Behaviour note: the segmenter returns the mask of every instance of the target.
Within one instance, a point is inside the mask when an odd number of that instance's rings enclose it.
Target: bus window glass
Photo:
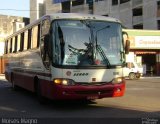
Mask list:
[[[15,37],[13,37],[12,40],[12,52],[15,52]]]
[[[52,39],[53,41],[53,62],[56,64],[60,65],[75,66],[75,65],[80,66],[89,66],[87,65],[96,66],[105,66],[118,65],[122,65],[124,61],[123,57],[120,53],[120,51],[123,51],[122,43],[121,42],[122,38],[121,29],[121,25],[117,23],[115,23],[104,21],[95,21],[67,20],[58,20],[53,23],[53,35]]]
[[[17,49],[19,52],[20,48],[20,35],[18,35],[17,38]]]
[[[9,53],[12,53],[12,37],[9,41],[9,48],[8,46],[9,50],[8,49]]]
[[[37,47],[39,47],[40,43],[40,33],[41,25],[39,23],[38,28],[38,32],[37,36],[38,34],[37,38],[38,36],[37,41]]]
[[[10,52],[10,38],[8,41],[8,45],[7,49],[9,50],[7,50],[9,54]]]
[[[5,43],[5,54],[9,53],[8,52],[8,39]]]
[[[37,47],[38,33],[38,26],[34,26],[36,27],[33,27],[32,32],[32,37],[31,48],[36,48]]]
[[[24,50],[26,50],[28,46],[28,31],[25,31],[24,36]]]
[[[15,45],[14,52],[17,52],[17,36],[15,36]]]
[[[31,44],[32,40],[31,36],[32,38],[32,29],[29,29],[28,32],[28,42],[27,49],[31,49]]]

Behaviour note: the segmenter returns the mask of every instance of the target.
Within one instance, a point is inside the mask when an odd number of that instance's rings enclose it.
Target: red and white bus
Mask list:
[[[125,65],[125,51],[128,47],[124,47],[122,35],[122,27],[120,22],[116,19],[102,16],[85,14],[63,13],[57,13],[59,14],[48,15],[44,16],[38,20],[6,38],[5,43],[5,52],[4,56],[5,66],[5,75],[7,80],[12,83],[13,88],[21,87],[23,88],[37,93],[40,101],[45,97],[51,99],[61,100],[70,99],[98,99],[108,97],[116,97],[123,96],[125,91],[125,80],[123,74],[123,68]]]

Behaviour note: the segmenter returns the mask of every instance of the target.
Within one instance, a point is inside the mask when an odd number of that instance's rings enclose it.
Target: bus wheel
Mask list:
[[[135,73],[130,73],[129,75],[129,79],[133,80],[133,79],[137,78],[136,77]]]
[[[15,84],[14,77],[12,73],[11,77],[12,89],[16,91],[20,88],[16,85]]]
[[[39,80],[36,87],[36,92],[38,100],[40,104],[45,104],[45,102],[46,104],[45,99],[42,95],[41,86]]]

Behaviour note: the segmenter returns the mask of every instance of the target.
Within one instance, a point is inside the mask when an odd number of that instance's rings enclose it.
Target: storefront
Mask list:
[[[130,42],[131,42],[130,47],[130,52],[134,53],[136,59],[135,60],[143,66],[144,74],[147,75],[160,75],[160,31],[156,30],[131,30],[125,29],[124,32],[125,30],[128,34]]]

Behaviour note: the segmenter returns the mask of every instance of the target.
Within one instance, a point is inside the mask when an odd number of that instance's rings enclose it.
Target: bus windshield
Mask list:
[[[119,23],[103,21],[87,20],[57,20],[52,23],[52,34],[53,54],[53,60],[52,58],[53,63],[57,65],[70,66],[108,66],[106,67],[117,65],[122,65],[124,62],[124,51],[122,43],[122,35],[121,26]]]

